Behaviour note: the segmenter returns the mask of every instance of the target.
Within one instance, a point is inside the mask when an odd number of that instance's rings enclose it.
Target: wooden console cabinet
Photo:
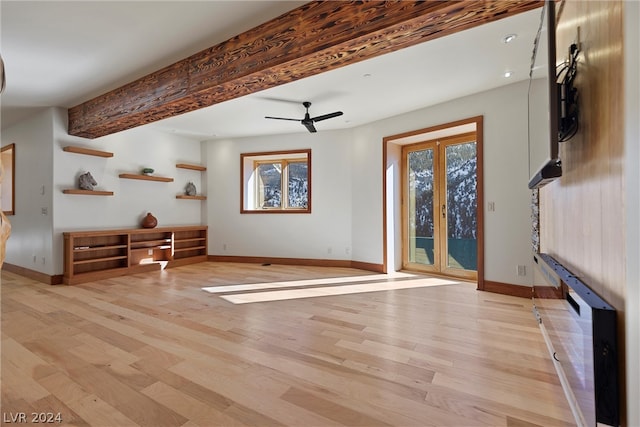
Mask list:
[[[154,270],[159,270],[163,268],[200,262],[207,260],[207,226],[177,226],[148,229],[130,229],[64,232],[64,284],[75,284],[112,277]]]

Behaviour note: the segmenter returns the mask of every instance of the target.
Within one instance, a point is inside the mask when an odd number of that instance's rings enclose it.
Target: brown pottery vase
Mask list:
[[[143,219],[141,223],[142,227],[145,228],[155,228],[157,225],[157,220],[151,213],[147,213],[147,214]]]

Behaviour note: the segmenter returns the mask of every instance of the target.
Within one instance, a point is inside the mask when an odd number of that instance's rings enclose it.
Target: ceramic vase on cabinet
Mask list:
[[[147,214],[143,219],[141,223],[142,227],[145,228],[155,228],[157,225],[157,218],[152,215],[151,213],[147,213]]]

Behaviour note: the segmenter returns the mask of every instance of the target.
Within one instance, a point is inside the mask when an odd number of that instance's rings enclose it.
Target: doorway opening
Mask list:
[[[410,270],[426,272],[478,281],[478,287],[482,288],[484,275],[483,260],[483,231],[482,202],[482,116],[383,138],[383,158],[385,171],[383,175],[384,271]]]
[[[403,269],[440,273],[472,279],[476,279],[477,263],[477,164],[475,132],[468,133],[402,146],[401,184],[402,190],[402,239]]]

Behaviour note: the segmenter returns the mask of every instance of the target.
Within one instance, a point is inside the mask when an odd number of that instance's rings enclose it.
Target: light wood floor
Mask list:
[[[72,286],[49,286],[2,271],[2,411],[4,418],[24,412],[29,422],[33,413],[59,413],[64,425],[123,426],[400,426],[545,426],[574,425],[528,300],[478,291],[470,283],[449,283],[423,277],[390,277],[352,269],[221,263],[203,263],[189,266]],[[200,288],[262,283],[268,289],[206,292]],[[355,294],[354,286],[387,284],[399,289]],[[330,287],[332,295],[301,299],[301,288],[321,293]],[[235,304],[222,297],[243,294],[236,302],[247,302],[247,292],[261,302]],[[350,293],[336,295],[335,288],[341,286]]]

